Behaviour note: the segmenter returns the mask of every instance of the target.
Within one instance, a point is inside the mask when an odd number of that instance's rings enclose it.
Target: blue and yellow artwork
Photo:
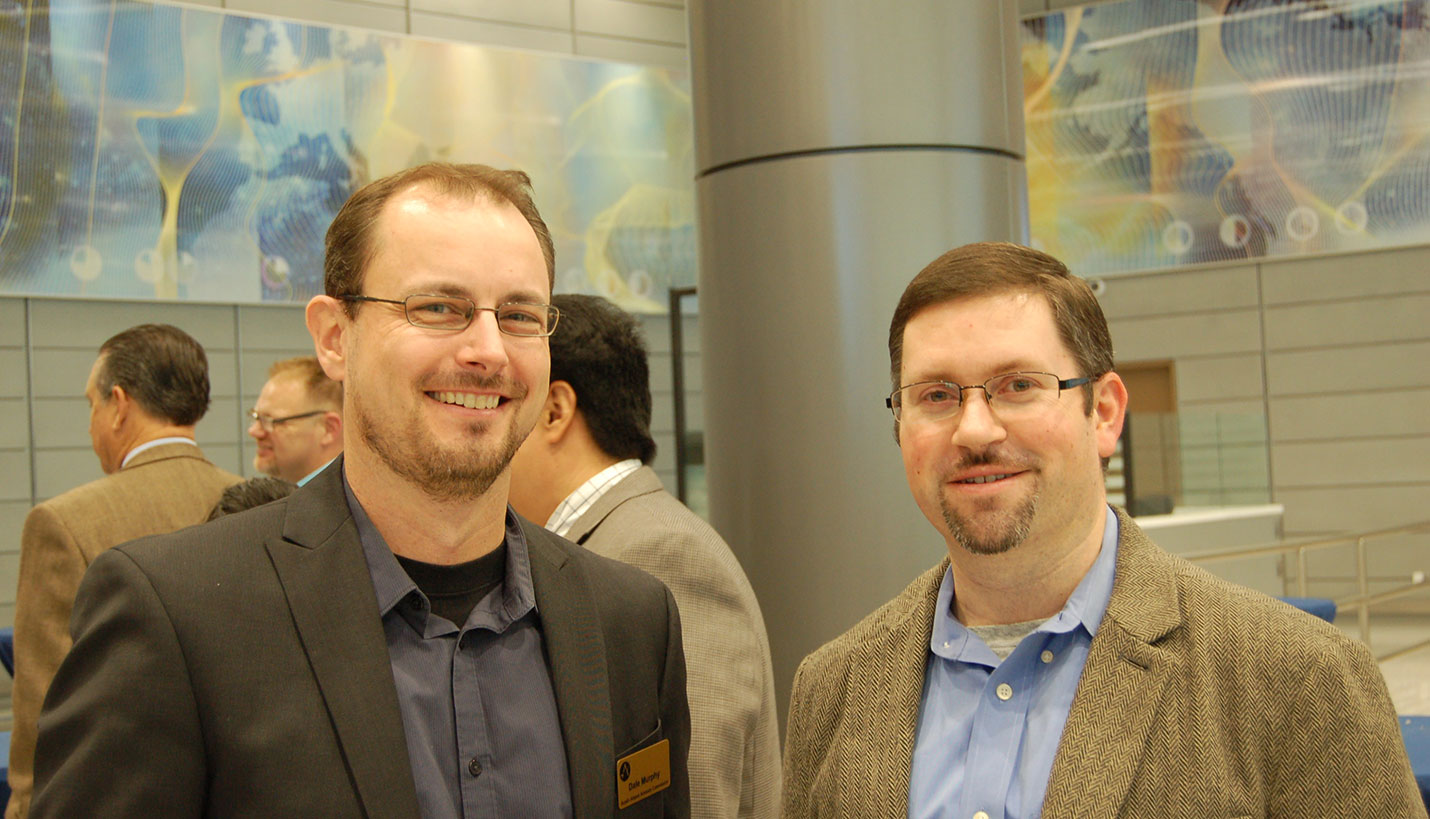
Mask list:
[[[1423,0],[1128,0],[1069,9],[1025,20],[1022,32],[1031,234],[1035,243],[1086,275],[1265,257],[1333,253],[1430,242],[1430,9]]]
[[[538,204],[556,239],[559,291],[600,293],[634,310],[663,310],[666,288],[695,283],[693,160],[688,80],[670,70],[451,43],[131,0],[0,0],[0,292],[11,294],[237,302],[301,302],[322,290],[323,234],[349,193],[368,181],[427,160],[478,162],[525,170],[533,179]]]

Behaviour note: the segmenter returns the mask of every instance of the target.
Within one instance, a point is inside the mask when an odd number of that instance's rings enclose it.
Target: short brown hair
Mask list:
[[[972,243],[946,252],[924,268],[907,286],[895,310],[888,335],[893,389],[900,387],[904,327],[913,316],[927,307],[965,298],[1022,290],[1047,298],[1061,340],[1073,356],[1080,371],[1059,377],[1099,376],[1114,369],[1113,349],[1106,319],[1090,286],[1083,279],[1073,276],[1062,262],[1047,254],[1015,244],[999,242]],[[1090,384],[1085,389],[1085,411],[1092,412],[1093,396]]]
[[[209,406],[210,386],[205,352],[198,342],[182,330],[168,324],[144,324],[123,331],[106,340],[99,349],[101,362],[96,381],[101,400],[108,400],[114,386],[122,387],[147,414],[179,426],[192,426],[202,418]]]
[[[268,370],[269,379],[280,377],[294,378],[301,382],[310,398],[330,410],[341,412],[343,403],[343,387],[342,383],[329,378],[315,356],[302,356],[276,361]]]
[[[484,165],[433,162],[406,169],[366,184],[352,194],[331,223],[326,235],[324,270],[326,295],[336,298],[361,294],[365,270],[373,254],[372,231],[384,207],[393,196],[414,187],[425,185],[444,195],[509,203],[522,213],[536,234],[547,266],[549,285],[554,287],[554,245],[549,231],[533,202],[530,178],[519,170],[500,170]],[[355,305],[349,302],[346,306],[350,312]]]

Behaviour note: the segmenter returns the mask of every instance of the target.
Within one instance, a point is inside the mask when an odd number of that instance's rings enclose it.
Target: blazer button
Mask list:
[[[482,766],[477,758],[474,758],[469,761],[468,770],[473,777],[477,777],[481,775],[482,771]]]

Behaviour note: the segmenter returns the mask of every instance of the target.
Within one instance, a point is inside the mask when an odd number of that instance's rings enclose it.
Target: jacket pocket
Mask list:
[[[616,759],[620,760],[644,748],[659,742],[663,737],[662,723],[657,719],[657,724],[653,731],[624,750],[616,754]]]

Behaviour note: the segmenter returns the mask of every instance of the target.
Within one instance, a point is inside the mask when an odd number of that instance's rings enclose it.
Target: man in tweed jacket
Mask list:
[[[1257,593],[1218,579],[1158,549],[1128,517],[1107,507],[1101,461],[1113,453],[1128,399],[1115,372],[1106,322],[1089,288],[1052,257],[1013,245],[982,244],[956,249],[934,261],[910,283],[896,309],[890,333],[895,428],[914,499],[948,544],[949,558],[848,632],[805,659],[795,677],[785,758],[784,816],[917,817],[1424,817],[1384,683],[1367,649],[1324,623]]]
[[[551,387],[536,428],[513,459],[511,504],[517,511],[598,554],[635,565],[668,585],[681,611],[691,720],[690,772],[692,817],[699,819],[760,819],[778,814],[780,781],[778,731],[770,653],[760,608],[748,580],[730,548],[710,526],[667,492],[648,463],[655,457],[655,441],[650,437],[651,405],[647,351],[634,318],[600,297],[558,294],[552,301],[561,311],[561,324],[551,339]]]

